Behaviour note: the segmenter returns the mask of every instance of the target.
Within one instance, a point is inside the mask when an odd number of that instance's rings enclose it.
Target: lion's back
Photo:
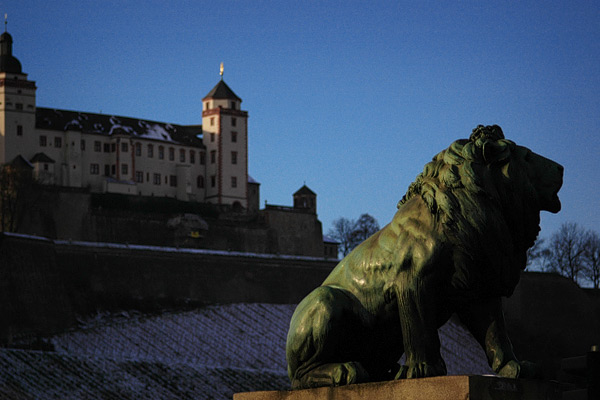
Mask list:
[[[433,219],[421,198],[413,198],[398,210],[390,223],[360,244],[338,264],[323,283],[323,285],[339,287],[352,291],[356,295],[372,292],[383,294],[386,286],[393,282],[397,282],[400,274],[405,274],[413,276],[433,262],[443,240],[438,233]]]

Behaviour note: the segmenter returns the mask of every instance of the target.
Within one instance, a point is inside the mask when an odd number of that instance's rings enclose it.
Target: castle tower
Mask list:
[[[7,31],[0,35],[0,164],[10,162],[19,155],[28,160],[34,156],[32,150],[36,148],[38,138],[34,135],[35,129],[35,93],[36,89],[35,82],[27,80],[27,75],[22,72],[21,62],[12,55],[13,39]]]
[[[203,142],[207,149],[206,168],[206,201],[217,204],[227,204],[248,209],[248,133],[247,127],[248,113],[241,110],[241,100],[222,79],[217,84],[203,99],[202,125],[203,133]]]
[[[301,210],[314,214],[316,214],[317,210],[316,194],[304,184],[300,189],[293,194],[294,209]]]

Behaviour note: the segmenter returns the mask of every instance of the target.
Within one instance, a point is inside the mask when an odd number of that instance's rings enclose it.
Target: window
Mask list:
[[[158,151],[158,158],[162,160],[163,158],[164,160],[164,148],[163,146],[159,146]]]
[[[56,137],[55,136],[54,145],[57,148],[61,148],[62,146],[62,138],[60,137]]]
[[[44,163],[43,165],[43,169],[44,171],[48,171],[49,169],[49,167],[47,163]]]
[[[213,187],[213,189],[216,185],[216,177],[217,176],[213,175],[211,177],[211,187]]]
[[[46,147],[47,145],[47,140],[46,136],[42,135],[41,135],[39,139],[39,145],[42,147]]]
[[[210,121],[210,125],[213,126],[214,126],[215,118],[213,117],[211,117]]]
[[[16,110],[23,110],[23,104],[21,103],[17,103],[15,104]]]
[[[99,175],[99,164],[92,163],[91,165],[90,163],[90,174],[93,175]]]
[[[205,104],[205,110],[208,110],[209,108],[209,104],[211,103],[207,102]]]
[[[149,144],[147,148],[147,154],[148,158],[153,158],[153,145],[151,144]]]
[[[170,147],[169,150],[169,161],[174,161],[175,157],[175,153],[174,148]]]
[[[237,136],[238,136],[237,132],[231,132],[231,141],[234,143],[238,142],[237,141]]]
[[[195,152],[191,150],[190,149],[189,155],[190,163],[193,164],[195,163]]]
[[[80,142],[80,145],[81,151],[85,151],[86,145],[85,139],[84,141],[83,138]]]
[[[153,181],[154,185],[160,185],[161,183],[161,174],[157,173],[154,173],[153,176]]]
[[[140,143],[136,143],[135,146],[135,156],[141,156],[142,148],[142,147]]]
[[[122,142],[121,145],[121,151],[124,152],[128,152],[128,143],[126,142]]]
[[[237,188],[237,177],[231,177],[231,187],[233,188]]]
[[[110,151],[110,145],[109,143],[105,143],[103,146],[103,150],[105,153],[109,153]]]
[[[231,154],[231,163],[235,165],[236,163],[237,165],[237,155],[238,155],[237,151],[232,151]]]
[[[17,128],[17,136],[22,136],[23,134],[23,126],[21,125],[17,125],[16,130]]]
[[[205,155],[205,152],[200,152],[200,163],[201,165],[205,165],[206,162],[205,157],[206,159]]]
[[[177,185],[177,176],[173,175],[170,175],[169,179],[170,181],[170,186],[172,187],[176,187]]]
[[[104,175],[106,176],[110,176],[110,165],[106,164],[104,166]]]
[[[235,127],[237,124],[237,119],[234,117],[232,117],[231,121],[231,125]],[[233,103],[233,107],[231,108],[235,109],[235,103]]]
[[[112,176],[116,175],[116,165],[112,164],[114,165],[111,165],[111,175],[114,175]]]
[[[213,142],[215,141],[215,133],[211,133],[210,136],[210,141]]]
[[[204,177],[200,175],[197,178],[197,187],[202,189],[203,187],[204,189]]]
[[[185,162],[185,151],[184,149],[180,149],[180,162]]]
[[[94,141],[94,151],[97,152],[101,152],[101,142],[99,141]]]
[[[127,175],[128,173],[128,165],[126,164],[122,164],[121,167],[121,174],[123,175]]]
[[[135,174],[135,181],[138,183],[143,183],[144,179],[144,176],[143,171],[136,171]]]
[[[111,143],[111,152],[115,152],[116,150],[116,143]]]
[[[236,108],[236,104],[233,100],[231,103],[231,109],[235,110]],[[235,127],[235,124],[234,125]]]

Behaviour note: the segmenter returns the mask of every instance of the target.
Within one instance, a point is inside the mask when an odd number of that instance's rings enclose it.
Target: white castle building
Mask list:
[[[87,188],[92,192],[134,194],[145,196],[173,197],[180,200],[224,204],[251,210],[258,210],[258,186],[248,175],[248,112],[241,109],[241,100],[222,79],[216,85],[202,100],[202,122],[197,125],[181,125],[110,115],[36,107],[36,84],[23,73],[21,63],[12,54],[12,36],[6,32],[0,36],[0,164],[17,162],[31,166],[37,179],[42,183],[66,187]]]

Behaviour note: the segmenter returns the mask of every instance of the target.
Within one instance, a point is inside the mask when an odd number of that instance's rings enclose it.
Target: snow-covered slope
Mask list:
[[[56,352],[40,352],[16,350],[0,350],[0,398],[72,399],[81,398],[135,399],[139,398],[216,399],[231,399],[233,392],[284,389],[290,386],[286,375],[285,342],[289,322],[295,306],[276,304],[232,304],[210,306],[192,311],[168,312],[153,317],[134,313],[107,314],[82,322],[80,329],[58,335],[50,339]],[[483,352],[470,334],[453,320],[440,329],[443,356],[447,363],[449,374],[490,374]]]

